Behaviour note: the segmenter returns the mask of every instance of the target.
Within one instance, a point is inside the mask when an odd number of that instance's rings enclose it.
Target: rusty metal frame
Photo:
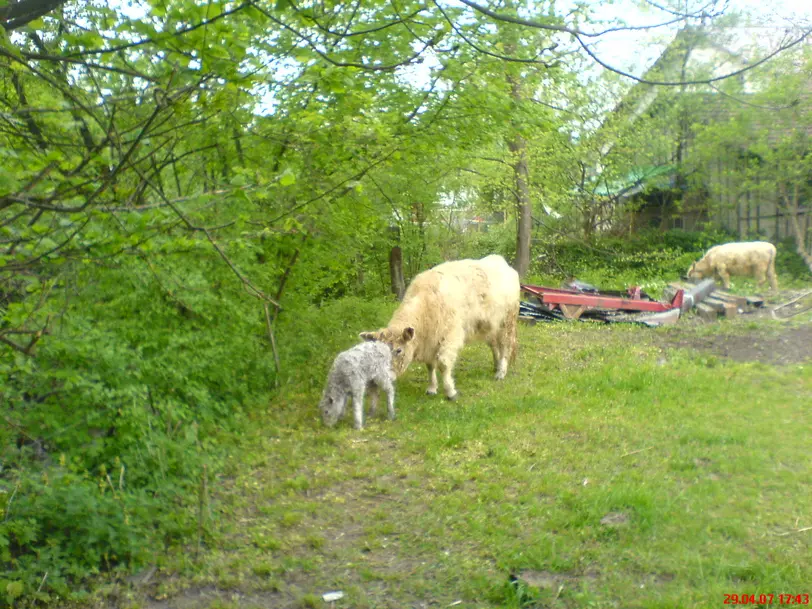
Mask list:
[[[676,293],[670,303],[663,303],[656,301],[640,299],[638,290],[632,290],[629,298],[596,294],[587,294],[573,290],[531,285],[521,285],[523,290],[537,297],[540,303],[551,308],[558,308],[567,318],[576,319],[587,309],[602,309],[653,312],[663,312],[682,308],[684,296],[684,290],[680,289]]]

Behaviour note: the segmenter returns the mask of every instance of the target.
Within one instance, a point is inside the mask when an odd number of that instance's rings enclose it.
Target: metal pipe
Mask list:
[[[704,279],[690,289],[685,290],[682,304],[681,311],[685,312],[693,308],[703,300],[709,296],[715,289],[715,283],[713,279]]]

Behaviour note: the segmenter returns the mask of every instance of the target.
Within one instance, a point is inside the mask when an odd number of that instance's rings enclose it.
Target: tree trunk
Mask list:
[[[801,226],[796,208],[795,214],[793,211],[788,210],[788,214],[790,221],[791,231],[792,231],[796,246],[796,251],[803,260],[812,273],[812,256],[806,249],[806,236]]]
[[[392,293],[396,295],[397,299],[401,301],[405,293],[405,282],[402,267],[402,252],[400,246],[394,246],[390,251],[389,260],[389,264],[391,288]]]
[[[529,189],[529,173],[526,149],[526,142],[520,133],[516,133],[512,141],[508,142],[508,147],[513,156],[514,181],[516,189],[517,231],[516,253],[514,262],[514,266],[520,277],[524,277],[530,269],[530,252],[532,228],[532,207]],[[517,106],[522,100],[522,90],[521,81],[512,75],[508,75],[507,79],[511,87],[511,95]]]
[[[526,156],[526,144],[523,138],[517,135],[515,139],[509,145],[510,150],[516,157],[514,168],[514,172],[516,188],[518,224],[517,225],[517,237],[516,254],[514,266],[520,277],[524,277],[529,270],[532,227],[532,208],[529,190],[529,174]]]
[[[516,254],[514,261],[514,266],[520,277],[525,277],[529,270],[532,228],[532,207],[529,186],[529,173],[527,157],[527,144],[521,133],[521,126],[517,118],[519,114],[514,112],[514,118],[510,119],[515,133],[507,145],[513,157],[514,182],[516,191],[517,229]],[[523,80],[521,73],[513,73],[509,67],[506,73],[506,80],[510,87],[514,107],[517,111],[524,101]],[[500,32],[504,37],[506,54],[513,56],[516,52],[517,46],[514,31],[509,32]],[[505,8],[510,12],[518,9],[515,2],[508,0],[505,4]]]
[[[790,229],[793,235],[796,246],[796,251],[812,273],[812,256],[807,250],[807,242],[805,230],[802,227],[799,217],[800,213],[798,185],[796,185],[792,193],[789,193],[786,184],[779,183],[779,190],[781,198],[784,200],[784,207],[790,222]]]

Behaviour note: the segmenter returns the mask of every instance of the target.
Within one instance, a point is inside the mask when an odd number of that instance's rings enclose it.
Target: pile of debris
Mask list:
[[[764,300],[756,297],[737,296],[717,287],[711,278],[697,282],[671,283],[663,295],[668,302],[656,301],[643,292],[639,286],[630,287],[625,292],[611,291],[601,291],[595,287],[576,280],[572,281],[560,289],[526,284],[520,287],[529,299],[520,303],[520,318],[533,323],[540,321],[587,320],[609,323],[634,323],[652,327],[676,323],[684,312],[694,309],[701,318],[712,322],[720,316],[731,318],[764,306]]]
[[[788,319],[812,309],[812,289],[801,294],[789,301],[772,309],[771,314],[774,319]]]
[[[688,279],[681,282],[671,282],[663,292],[664,297],[668,298],[681,291],[699,296],[698,300],[691,302],[692,306],[682,309],[687,310],[692,308],[699,317],[706,321],[716,321],[719,317],[734,318],[743,313],[749,313],[764,306],[764,299],[756,296],[741,296],[735,295],[724,289],[716,286],[713,280],[699,281]]]

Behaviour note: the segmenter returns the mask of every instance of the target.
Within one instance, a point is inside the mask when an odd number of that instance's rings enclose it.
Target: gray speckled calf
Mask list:
[[[319,408],[325,425],[334,426],[344,411],[348,397],[352,398],[355,429],[363,429],[363,407],[365,390],[369,387],[370,395],[370,416],[375,413],[380,388],[387,394],[388,408],[388,416],[391,421],[395,418],[393,381],[395,377],[392,367],[392,350],[387,344],[380,342],[363,342],[339,354],[333,363]]]

